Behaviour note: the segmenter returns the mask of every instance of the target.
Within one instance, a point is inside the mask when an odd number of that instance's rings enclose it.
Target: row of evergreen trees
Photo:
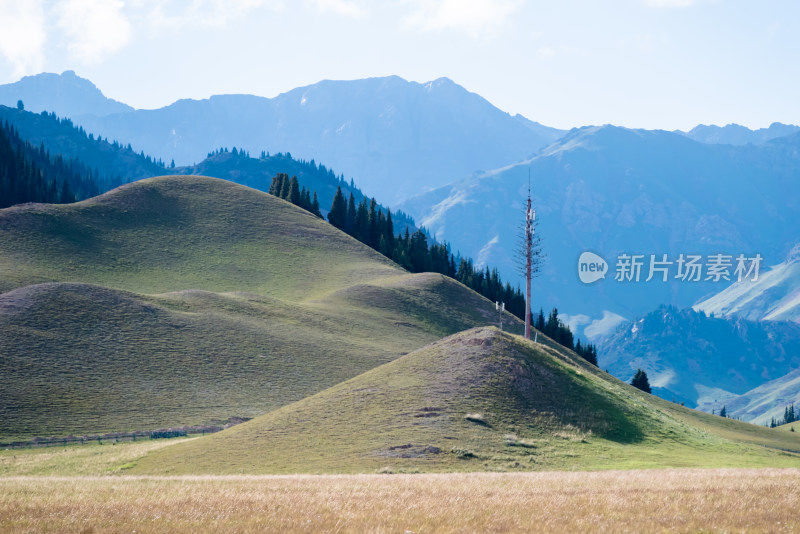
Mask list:
[[[546,320],[544,313],[541,309],[533,324],[535,328],[563,346],[570,348],[583,358],[597,367],[597,349],[596,345],[588,343],[582,344],[580,340],[575,341],[572,333],[568,325],[563,322],[559,317],[557,308],[553,308]]]
[[[394,261],[410,272],[435,272],[451,277],[492,301],[505,302],[507,311],[524,320],[525,312],[525,297],[519,287],[514,288],[507,282],[503,283],[496,268],[475,268],[472,259],[454,255],[447,243],[430,242],[424,230],[416,229],[412,234],[407,225],[404,231],[395,233],[391,209],[383,210],[374,198],[363,197],[359,203],[351,192],[347,200],[338,186],[327,218],[331,224]],[[597,365],[597,350],[595,345],[576,342],[570,329],[558,316],[558,311],[554,308],[546,320],[542,310],[532,324],[539,331],[577,353],[592,364]],[[273,178],[269,193],[287,200],[319,216],[319,208],[315,191],[312,201],[306,187],[301,188],[296,176],[289,179],[286,174],[280,174]]]
[[[786,424],[797,422],[800,418],[800,413],[796,413],[794,406],[794,403],[790,405],[785,407],[784,416],[782,420],[777,420],[773,417],[769,426],[772,428]]]
[[[95,178],[96,170],[90,169],[74,160],[65,160],[60,154],[52,158],[42,145],[38,148],[21,139],[16,129],[6,121],[0,125],[0,208],[28,202],[53,203],[70,203],[99,194]]]
[[[395,233],[392,212],[388,209],[384,212],[375,199],[365,197],[358,203],[352,193],[346,201],[339,187],[333,199],[328,219],[331,224],[391,259],[410,272],[436,272],[453,278],[491,300],[505,302],[507,311],[519,317],[524,317],[524,307],[525,299],[519,288],[515,289],[508,283],[503,283],[496,269],[476,269],[472,259],[454,255],[447,243],[429,242],[428,236],[423,229],[416,229],[412,233],[407,225],[403,232]]]
[[[114,152],[126,151],[132,154],[136,154],[130,143],[124,146],[116,140],[109,141],[108,137],[104,138],[101,134],[96,137],[93,133],[88,132],[81,126],[75,126],[72,120],[66,117],[62,118],[58,117],[55,112],[42,111],[40,114],[45,117],[49,117],[56,122],[70,128],[74,128],[79,135],[85,136],[88,140],[107,143],[113,148]],[[163,169],[168,168],[163,160],[159,158],[154,158],[147,154],[142,150],[137,154],[148,164]],[[175,168],[174,159],[169,167]],[[115,181],[120,181],[120,177],[115,177]],[[121,182],[116,185],[121,185]]]
[[[298,180],[295,175],[290,179],[286,173],[278,173],[272,180],[268,193],[288,201],[304,209],[321,218],[322,216],[316,191],[313,194],[313,200],[310,191],[304,187],[300,188]]]

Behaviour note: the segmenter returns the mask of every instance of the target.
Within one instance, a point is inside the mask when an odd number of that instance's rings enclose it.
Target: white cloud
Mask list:
[[[276,11],[282,11],[284,6],[283,0],[193,0],[188,3],[175,0],[142,0],[143,4],[149,4],[147,19],[148,23],[151,27],[160,28],[168,27],[174,30],[185,27],[226,28],[230,22],[241,18],[253,11],[264,7],[268,7]]]
[[[565,314],[561,314],[560,318],[570,329],[576,336],[579,334],[583,326],[590,323],[591,319],[588,315],[582,314],[571,315]]]
[[[44,59],[44,46],[46,39],[45,22],[42,1],[38,0],[0,0],[0,52],[11,64],[13,68],[13,77],[18,78],[24,75],[41,71]]]
[[[520,0],[410,0],[414,7],[411,14],[402,21],[406,26],[423,31],[432,31],[451,30],[462,31],[473,37],[493,33],[500,29],[521,4]]]
[[[318,11],[322,13],[333,13],[354,18],[359,18],[364,17],[367,13],[366,11],[354,2],[347,0],[315,0],[315,4]]]
[[[68,41],[67,47],[71,55],[86,63],[96,63],[125,46],[130,41],[132,33],[132,27],[122,10],[125,4],[120,0],[63,0],[56,5],[53,12],[58,18],[57,27],[61,29]]]
[[[604,309],[602,319],[597,319],[592,321],[591,324],[584,329],[585,336],[591,341],[595,341],[599,338],[612,334],[621,323],[622,323],[628,320],[623,317],[610,311]]]

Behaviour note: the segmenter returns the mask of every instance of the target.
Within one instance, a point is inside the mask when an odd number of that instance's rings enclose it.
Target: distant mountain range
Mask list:
[[[61,74],[46,73],[23,77],[20,81],[0,86],[0,105],[16,107],[18,100],[22,100],[26,109],[37,113],[43,111],[55,112],[58,116],[72,118],[83,115],[105,116],[118,113],[132,112],[135,108],[106,97],[92,82],[76,75],[74,71],[66,71]]]
[[[757,321],[790,320],[800,323],[800,244],[791,250],[785,261],[762,273],[757,281],[736,283],[719,293],[694,305],[695,310],[719,317],[724,316],[735,316]]]
[[[400,206],[435,235],[466,255],[498,265],[502,275],[511,278],[516,274],[514,255],[529,174],[544,248],[548,256],[539,279],[534,284],[534,305],[548,308],[554,305],[567,314],[575,314],[571,322],[597,328],[602,316],[637,318],[661,303],[685,307],[726,287],[730,282],[690,282],[676,280],[678,255],[699,254],[705,264],[712,254],[763,256],[763,267],[781,262],[800,234],[800,181],[800,133],[759,144],[738,147],[699,143],[676,133],[603,126],[575,129],[532,158],[471,177],[407,200]],[[593,251],[607,260],[610,274],[590,286],[579,281],[577,261],[582,251]],[[619,255],[643,254],[645,263],[639,283],[613,280]],[[666,283],[657,278],[646,283],[650,255],[666,254],[673,263]]]
[[[47,86],[52,94],[50,110],[67,115],[96,135],[122,140],[153,156],[185,166],[200,161],[207,153],[221,146],[237,146],[252,152],[290,152],[297,158],[321,161],[356,180],[366,193],[391,202],[454,181],[479,169],[489,169],[527,157],[560,137],[564,132],[501,111],[481,97],[444,78],[425,83],[409,82],[397,76],[350,81],[324,81],[270,98],[247,95],[218,95],[205,100],[181,100],[158,110],[132,110],[110,100],[104,107],[94,103],[102,95],[93,84],[68,72],[61,75],[43,74],[0,88],[0,101],[13,105],[21,98],[32,110],[47,105]],[[94,114],[90,101],[101,111]]]
[[[707,412],[719,412],[725,406],[728,416],[759,424],[768,424],[772,418],[780,422],[786,405],[800,404],[800,321],[800,244],[789,252],[784,262],[762,269],[756,281],[737,282],[685,310],[663,307],[639,319],[618,325],[614,333],[600,341],[600,363],[622,379],[630,378],[636,368],[644,368],[655,385],[654,393],[666,399],[674,399]]]
[[[735,417],[757,424],[769,424],[773,418],[777,421],[782,420],[786,406],[794,404],[796,408],[800,406],[800,367],[781,377],[765,383],[741,395],[716,402],[709,400],[700,404],[698,409],[708,412],[719,412],[723,405],[730,417]]]
[[[800,126],[783,124],[776,122],[765,128],[755,130],[736,124],[729,124],[723,127],[712,125],[699,125],[688,132],[678,132],[694,140],[705,143],[739,145],[752,144],[756,145],[765,143],[770,140],[800,132]]]
[[[600,367],[623,380],[630,380],[637,368],[645,369],[655,393],[665,399],[685,402],[688,406],[719,410],[724,405],[729,405],[729,414],[749,419],[764,412],[753,413],[739,409],[731,400],[772,380],[786,381],[786,375],[800,367],[800,325],[786,321],[758,322],[737,318],[712,318],[689,309],[679,310],[673,307],[661,307],[641,318],[621,325],[614,334],[601,342],[598,359]]]

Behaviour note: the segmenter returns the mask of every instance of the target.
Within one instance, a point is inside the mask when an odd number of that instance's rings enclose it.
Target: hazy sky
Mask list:
[[[246,93],[271,96],[324,79],[351,79],[394,74],[422,83],[445,75],[504,110],[557,127],[610,123],[633,127],[687,129],[699,123],[738,123],[760,128],[776,121],[800,124],[800,0],[571,0],[293,0],[0,0],[0,84],[15,81],[26,74],[72,70],[94,82],[106,95],[139,108],[158,108],[181,98],[203,98],[220,93]]]

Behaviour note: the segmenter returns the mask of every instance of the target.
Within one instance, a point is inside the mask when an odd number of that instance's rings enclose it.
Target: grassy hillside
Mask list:
[[[158,293],[186,289],[217,291],[250,291],[296,301],[320,296],[359,282],[403,273],[397,266],[319,219],[280,200],[242,186],[220,180],[194,177],[161,177],[128,184],[99,197],[68,206],[34,205],[13,207],[0,212],[0,292],[41,282],[78,281],[141,293]]]
[[[800,422],[796,421],[792,423],[788,423],[778,427],[776,428],[779,430],[790,432],[800,432]]]
[[[574,354],[551,345],[535,344],[493,328],[479,328],[453,335],[329,389],[221,433],[151,453],[139,461],[132,471],[139,473],[335,473],[387,471],[453,471],[624,468],[683,466],[800,466],[800,437],[693,411],[640,392],[584,362]]]
[[[0,373],[6,385],[0,391],[0,439],[146,429],[208,422],[233,416],[253,417],[318,392],[457,331],[496,320],[493,304],[449,278],[431,274],[410,275],[378,254],[306,212],[282,200],[229,182],[200,177],[167,177],[132,183],[95,199],[71,205],[23,205],[0,211]]]

